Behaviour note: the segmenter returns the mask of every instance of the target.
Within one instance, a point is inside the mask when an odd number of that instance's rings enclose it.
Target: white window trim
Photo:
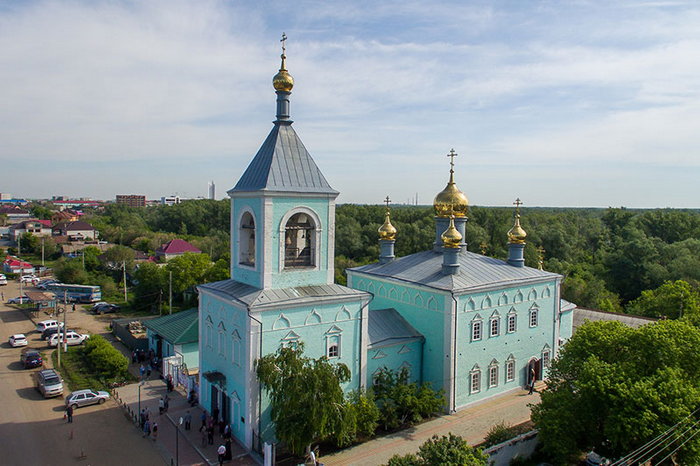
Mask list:
[[[515,333],[517,330],[517,314],[515,311],[511,310],[507,315],[506,322],[506,333]],[[511,329],[511,322],[513,323],[512,330]]]
[[[481,341],[483,338],[483,319],[477,318],[472,320],[471,325],[471,341]],[[475,336],[478,328],[478,337]]]
[[[326,349],[325,354],[328,359],[338,359],[342,357],[342,329],[334,325],[325,333]],[[337,356],[330,356],[330,350],[336,337],[337,337]]]
[[[508,359],[505,364],[505,378],[506,382],[511,382],[515,380],[515,359]]]
[[[539,323],[538,308],[531,308],[529,311],[529,320],[528,318],[529,327],[532,328],[537,327]],[[533,317],[534,319],[534,325],[533,322]]]
[[[471,394],[479,393],[481,390],[481,370],[477,367],[470,371],[469,388]],[[475,387],[476,384],[476,389]]]
[[[491,317],[489,320],[489,336],[492,337],[496,337],[500,335],[500,317],[494,316],[496,317]]]
[[[551,351],[549,347],[545,347],[542,352],[541,354],[542,362],[543,369],[547,369],[550,367],[551,363]]]
[[[499,366],[497,363],[493,363],[489,365],[488,378],[488,388],[493,388],[498,386],[499,380],[498,374],[499,370]],[[493,380],[495,377],[495,381]]]

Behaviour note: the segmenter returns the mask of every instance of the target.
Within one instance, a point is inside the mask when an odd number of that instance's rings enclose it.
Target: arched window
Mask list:
[[[251,266],[255,266],[255,222],[251,212],[245,212],[241,218],[239,229],[239,264]]]
[[[316,230],[316,226],[311,216],[305,213],[296,213],[287,222],[285,228],[285,233],[284,260],[285,268],[302,267],[310,267],[315,266]]]

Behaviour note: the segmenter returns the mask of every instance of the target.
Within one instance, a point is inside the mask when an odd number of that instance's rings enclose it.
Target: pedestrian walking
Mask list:
[[[72,405],[68,405],[65,411],[67,420],[67,423],[72,423],[73,421],[73,409]]]
[[[0,301],[4,302],[5,301],[4,294],[3,292],[0,292]]]
[[[165,409],[165,402],[162,396],[159,400],[158,402],[159,410],[159,414],[162,415]]]
[[[206,412],[203,411],[200,417],[201,421],[201,423],[200,432],[205,430],[206,428],[206,423],[207,417]]]
[[[153,423],[152,436],[152,440],[155,442],[157,440],[158,432],[158,426],[156,422]]]
[[[145,424],[144,422],[143,433],[143,438],[149,437],[151,433],[150,422],[151,421],[146,420]]]
[[[191,414],[189,409],[184,417],[185,430],[190,430],[191,428],[192,415]]]
[[[141,412],[139,414],[139,425],[142,430],[146,421],[146,413],[145,408],[142,408]]]
[[[143,364],[142,363],[139,369],[140,377],[141,380],[145,379],[144,378],[144,376],[146,372],[146,370]]]
[[[217,450],[219,465],[222,466],[224,462],[226,452],[226,448],[223,444],[219,446]]]
[[[76,305],[74,304],[72,304],[72,312],[75,312],[76,308]]]
[[[213,445],[214,435],[214,429],[213,425],[209,425],[207,428],[207,437],[208,443],[209,445]]]
[[[227,423],[224,427],[223,434],[223,438],[225,439],[229,439],[231,434],[230,424]]]
[[[164,398],[164,411],[167,412],[169,408],[169,403],[170,399],[167,393],[166,394]]]

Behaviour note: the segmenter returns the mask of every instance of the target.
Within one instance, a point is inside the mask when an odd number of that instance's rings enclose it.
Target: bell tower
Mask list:
[[[276,95],[276,118],[271,131],[237,183],[228,193],[231,200],[231,275],[234,280],[262,289],[331,284],[334,279],[334,247],[335,201],[339,193],[332,189],[293,128],[290,116],[290,97],[294,82],[286,67],[286,35],[282,35],[281,67],[272,80]]]

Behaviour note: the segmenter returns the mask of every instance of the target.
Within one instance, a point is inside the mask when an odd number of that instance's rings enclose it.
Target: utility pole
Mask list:
[[[44,242],[45,238],[42,236],[41,250],[42,258],[42,267],[45,266],[44,253]]]
[[[82,264],[84,271],[85,269],[85,256],[84,251],[81,251],[82,260]]]
[[[170,271],[169,274],[169,314],[172,314],[172,271]]]
[[[17,241],[18,249],[17,251],[18,257],[21,253],[21,235],[17,236]]]
[[[126,272],[125,265],[125,261],[123,261],[123,284],[124,282],[123,288],[124,294],[124,298],[125,304],[128,300],[127,293]]]
[[[64,352],[67,352],[67,340],[66,336],[67,328],[67,316],[68,312],[67,303],[67,292],[68,291],[64,290],[64,317],[63,336]],[[60,343],[58,349],[60,355]]]

